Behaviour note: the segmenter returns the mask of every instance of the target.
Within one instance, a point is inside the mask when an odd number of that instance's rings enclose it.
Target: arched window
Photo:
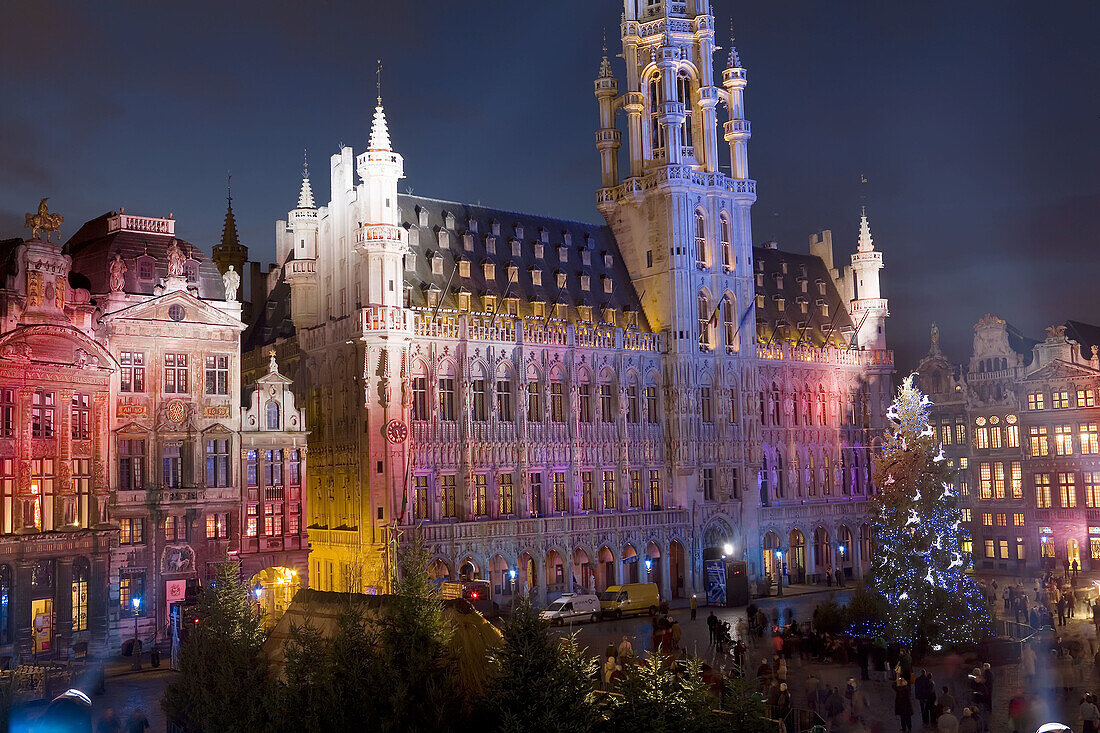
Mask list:
[[[661,125],[659,120],[661,109],[661,76],[658,72],[650,79],[649,86],[650,126],[651,140],[654,158],[658,157],[656,152],[664,147],[661,132]]]
[[[782,452],[777,448],[775,465],[776,471],[776,497],[780,499],[785,498],[785,483],[783,474],[784,470],[783,463]]]
[[[723,212],[720,217],[720,240],[723,268],[727,271],[733,271],[735,263],[731,244],[729,219],[727,214]]]
[[[791,473],[794,484],[793,489],[798,496],[802,496],[803,491],[802,490],[803,478],[801,474],[801,469],[797,449],[792,452],[791,461]]]
[[[72,632],[88,630],[88,588],[90,572],[90,564],[86,558],[82,557],[73,562],[71,594],[72,604]]]
[[[809,488],[809,494],[812,496],[816,496],[818,487],[817,472],[813,453],[811,452],[808,456]]]
[[[829,455],[827,452],[823,454],[822,460],[823,476],[823,495],[832,495],[833,478],[831,472]]]
[[[691,81],[686,72],[681,71],[677,78],[678,100],[683,103],[685,116],[681,136],[681,145],[689,147],[693,145],[692,124],[692,106]]]
[[[706,234],[706,225],[705,214],[701,209],[697,209],[694,218],[694,237],[695,251],[698,264],[703,267],[709,267],[710,263],[710,258]]]
[[[185,262],[184,271],[185,276],[188,283],[197,283],[198,279],[198,261],[189,259]]]
[[[280,411],[279,404],[273,400],[267,403],[266,408],[266,414],[267,430],[279,430],[280,426]]]
[[[699,345],[701,350],[707,351],[711,350],[713,343],[713,335],[711,325],[711,308],[708,297],[705,292],[700,292],[698,296]]]
[[[733,353],[739,350],[738,346],[736,312],[732,295],[727,295],[723,303],[723,327],[727,352]]]

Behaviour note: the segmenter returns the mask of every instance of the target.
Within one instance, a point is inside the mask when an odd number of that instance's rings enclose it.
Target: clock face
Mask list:
[[[393,419],[388,422],[385,427],[385,434],[389,442],[394,443],[402,443],[408,438],[408,428],[403,422],[397,419]]]

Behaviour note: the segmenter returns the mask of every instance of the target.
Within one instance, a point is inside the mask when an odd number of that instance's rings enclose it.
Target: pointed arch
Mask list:
[[[726,291],[723,297],[722,310],[722,323],[726,349],[728,353],[735,353],[739,351],[738,312],[736,298],[731,291]]]
[[[713,323],[712,312],[713,308],[709,292],[705,288],[699,291],[697,298],[697,303],[699,327],[699,332],[698,337],[700,350],[709,351],[713,349],[714,343]]]
[[[728,213],[724,210],[720,213],[719,220],[719,238],[723,268],[728,272],[734,271],[735,267],[735,257],[732,244],[730,218]]]
[[[698,265],[703,268],[709,268],[712,262],[710,254],[707,233],[707,219],[705,211],[700,207],[694,211],[694,222],[693,226],[695,253]]]

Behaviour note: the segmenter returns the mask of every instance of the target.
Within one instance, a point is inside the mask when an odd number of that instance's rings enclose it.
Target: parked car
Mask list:
[[[652,616],[658,612],[660,605],[660,600],[658,586],[654,583],[635,583],[618,586],[610,586],[599,596],[602,616],[612,618],[621,618],[625,615],[647,613]]]
[[[540,614],[541,618],[548,620],[554,625],[562,625],[566,623],[585,621],[595,622],[600,619],[601,611],[601,604],[598,596],[570,593],[566,593],[554,601]]]

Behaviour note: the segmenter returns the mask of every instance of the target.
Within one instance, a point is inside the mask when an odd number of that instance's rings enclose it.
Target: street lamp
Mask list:
[[[780,550],[776,550],[776,555],[778,563],[777,574],[777,595],[782,598],[783,595],[783,575],[784,567],[783,552]]]
[[[131,600],[134,618],[134,639],[132,647],[132,653],[135,657],[134,666],[136,669],[140,669],[141,661],[141,653],[138,644],[138,618],[141,601],[140,596],[134,596]]]
[[[647,574],[647,576],[650,572],[652,568],[652,561],[650,558],[646,558],[644,562]]]
[[[733,556],[733,548],[732,544],[727,542],[723,546],[723,551],[725,555],[729,556]]]

